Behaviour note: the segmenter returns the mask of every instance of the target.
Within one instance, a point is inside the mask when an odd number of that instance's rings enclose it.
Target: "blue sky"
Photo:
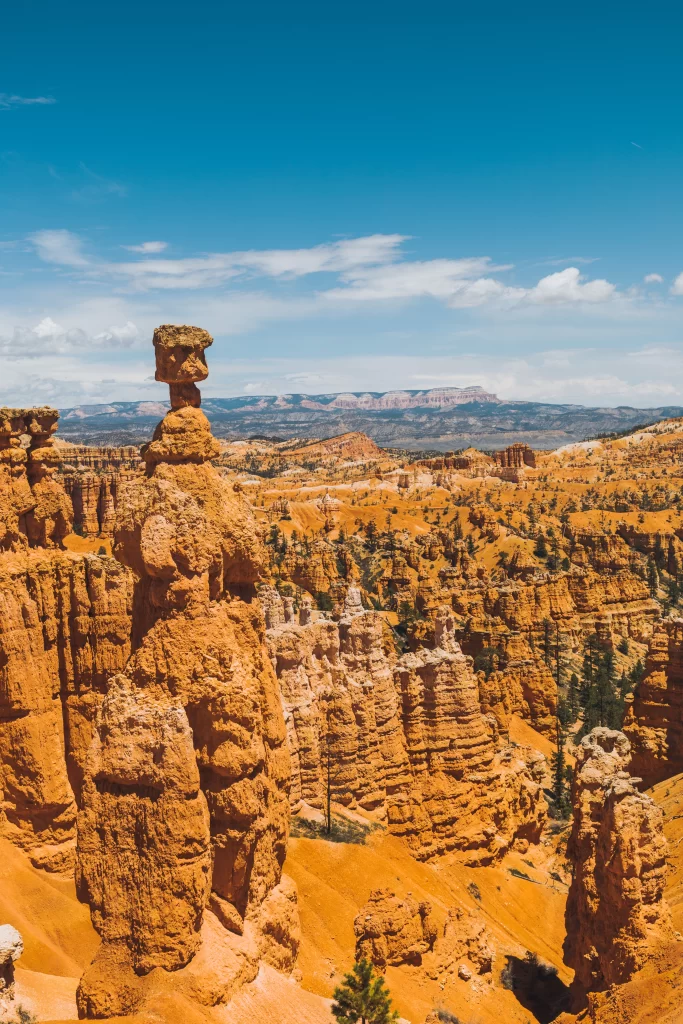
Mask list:
[[[112,6],[27,0],[3,12],[5,45],[0,73],[0,402],[70,404],[164,397],[152,377],[151,331],[160,322],[195,322],[215,334],[206,391],[215,395],[483,385],[508,398],[642,406],[683,403],[683,143],[680,44],[683,17],[673,4],[576,4],[557,12],[539,4],[489,4],[481,13],[459,3],[232,4],[121,3]]]

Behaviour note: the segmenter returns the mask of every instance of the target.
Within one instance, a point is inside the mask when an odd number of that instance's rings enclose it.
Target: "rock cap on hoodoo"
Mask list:
[[[203,351],[213,343],[213,338],[206,330],[193,326],[165,324],[156,328],[153,337],[156,359],[155,380],[172,384],[194,382],[205,380],[208,375],[208,369]]]

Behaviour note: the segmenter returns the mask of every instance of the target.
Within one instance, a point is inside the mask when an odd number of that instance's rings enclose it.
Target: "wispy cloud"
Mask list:
[[[136,245],[124,245],[122,248],[132,252],[143,254],[154,254],[159,253],[168,248],[168,243],[163,241],[149,241]]]
[[[57,102],[55,98],[47,96],[29,97],[24,97],[14,94],[0,93],[0,110],[6,110],[15,107],[39,105],[51,105]]]
[[[191,289],[214,288],[234,278],[252,279],[258,277],[287,280],[319,273],[341,273],[354,267],[386,263],[399,257],[399,246],[407,237],[399,235],[376,235],[321,244],[307,249],[274,250],[253,250],[210,254],[180,259],[149,259],[133,261],[105,263],[83,256],[81,239],[65,229],[58,232],[40,232],[32,236],[41,259],[70,266],[89,266],[89,274],[95,277],[120,279],[136,290],[163,289]],[[123,248],[143,254],[154,254],[168,243],[149,242]],[[40,242],[48,235],[49,248]],[[59,236],[56,244],[53,236]]]
[[[633,346],[645,336],[664,343],[678,337],[680,322],[679,295],[683,297],[683,272],[674,282],[668,297],[655,280],[625,289],[577,264],[543,274],[529,263],[518,268],[481,256],[415,260],[400,233],[334,240],[307,248],[213,252],[172,259],[150,249],[166,243],[143,241],[124,246],[119,259],[103,259],[92,240],[59,228],[35,232],[25,242],[35,255],[31,296],[24,309],[0,310],[0,351],[14,361],[44,351],[63,358],[78,352],[84,363],[101,362],[104,351],[147,346],[157,322],[201,323],[226,345],[261,333],[264,346],[272,344],[274,332],[297,352],[313,335],[334,337],[341,346],[347,329],[357,352],[359,331],[367,332],[369,352],[375,341],[382,351],[464,351],[466,327],[482,346],[495,337],[498,352],[552,344],[556,350],[584,345],[587,329],[594,345]],[[540,382],[547,382],[553,374],[579,380],[582,368],[540,365]],[[242,383],[250,384],[264,376],[257,368]],[[406,331],[389,344],[385,333],[398,329]],[[296,384],[293,377],[282,385],[288,391]],[[319,390],[337,390],[321,380]],[[415,329],[416,314],[426,329]],[[656,386],[668,387],[665,375]],[[297,366],[286,370],[300,377]]]
[[[656,273],[649,273],[644,278],[644,282],[647,284],[659,284],[663,283],[663,277]]]
[[[30,235],[28,239],[35,247],[39,258],[45,262],[68,267],[87,267],[89,260],[82,254],[82,241],[78,236],[64,229],[56,230],[43,230]]]
[[[635,142],[631,141],[631,145],[641,150],[644,148],[642,146]]]
[[[589,257],[573,256],[564,258],[558,257],[554,257],[539,261],[539,265],[559,266],[569,264],[587,265],[598,261],[601,257]]]
[[[308,249],[239,251],[175,259],[149,259],[106,263],[85,257],[79,237],[64,230],[38,233],[31,237],[42,260],[82,270],[88,277],[118,280],[133,291],[212,289],[260,277],[286,281],[319,274],[337,275],[331,287],[317,290],[317,300],[329,303],[382,303],[424,298],[434,299],[455,310],[485,306],[584,304],[607,303],[618,295],[615,285],[603,279],[586,280],[577,267],[569,267],[544,277],[531,287],[521,287],[504,282],[500,275],[512,269],[512,265],[495,265],[488,256],[418,261],[404,258],[400,247],[406,235],[376,235],[321,244]],[[147,256],[166,243],[144,243],[123,247]]]
[[[83,183],[71,191],[71,198],[78,202],[98,202],[110,196],[117,196],[122,198],[127,196],[127,189],[125,185],[100,175],[81,162],[79,167],[83,177]]]

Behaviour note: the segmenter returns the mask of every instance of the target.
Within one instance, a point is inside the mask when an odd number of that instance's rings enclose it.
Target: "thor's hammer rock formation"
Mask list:
[[[210,464],[219,449],[202,412],[196,382],[207,377],[204,351],[213,339],[199,328],[163,326],[154,333],[158,378],[170,383],[172,406],[143,450],[145,476],[129,482],[120,502],[115,532],[115,554],[133,573],[132,655],[123,672],[110,678],[97,713],[84,770],[78,822],[77,880],[80,898],[90,905],[93,922],[103,941],[98,955],[81,980],[78,996],[82,1016],[108,1016],[135,1011],[167,984],[210,1006],[227,1000],[236,985],[255,976],[260,955],[280,967],[291,967],[298,943],[295,892],[280,880],[288,827],[289,760],[276,679],[266,652],[261,611],[251,599],[259,568],[259,540],[247,505]],[[210,934],[210,956],[201,943]]]

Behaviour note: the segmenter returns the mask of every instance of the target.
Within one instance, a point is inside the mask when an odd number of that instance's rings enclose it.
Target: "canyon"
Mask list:
[[[355,958],[366,958],[383,974],[403,1021],[620,1022],[676,1022],[683,982],[683,863],[678,852],[683,814],[680,564],[683,541],[683,422],[674,419],[626,436],[535,452],[520,441],[495,451],[423,456],[383,449],[358,430],[321,440],[217,439],[199,395],[212,338],[200,328],[165,325],[153,332],[157,380],[169,386],[169,404],[148,412],[163,416],[143,447],[60,442],[54,409],[2,409],[0,416],[0,878],[0,1011],[9,1022],[21,1006],[38,1020],[120,1019],[242,1023],[262,1019],[331,1024],[330,998]]]

